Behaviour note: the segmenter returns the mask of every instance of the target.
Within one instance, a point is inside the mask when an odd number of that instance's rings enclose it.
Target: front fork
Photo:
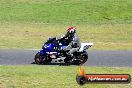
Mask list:
[[[41,59],[39,60],[43,61],[45,59],[46,55],[47,54],[43,52],[45,51],[41,50],[37,52],[41,55]]]

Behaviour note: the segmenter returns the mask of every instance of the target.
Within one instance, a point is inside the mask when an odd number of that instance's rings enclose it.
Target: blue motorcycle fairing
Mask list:
[[[55,51],[56,47],[59,49],[65,49],[67,46],[60,43],[58,44],[60,45],[56,45],[56,42],[53,41],[53,42],[49,40],[49,41],[45,43],[42,47],[42,48],[43,49],[38,52],[39,53],[44,57],[46,57],[48,53],[51,54],[51,53],[57,56],[61,55],[60,54],[60,51]],[[52,39],[51,38],[51,40],[52,40]]]
[[[62,50],[66,48],[67,46],[60,45],[59,48],[59,49],[63,49]]]
[[[55,45],[50,43],[49,44],[45,44],[43,47],[43,50],[47,52],[48,52],[52,51]]]
[[[66,45],[62,45],[62,43],[59,43],[59,47],[57,48],[61,49],[65,49],[67,46]]]
[[[46,51],[45,53],[43,49],[38,52],[38,53],[43,56],[47,55],[46,54]]]
[[[42,48],[43,49],[39,51],[40,54],[45,57],[47,53],[48,52],[52,52],[53,49],[55,45],[50,43],[48,44],[44,44]]]

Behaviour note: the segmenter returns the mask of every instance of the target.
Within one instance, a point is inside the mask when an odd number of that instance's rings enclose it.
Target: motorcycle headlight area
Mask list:
[[[44,44],[42,48],[45,48],[50,47],[48,45]]]

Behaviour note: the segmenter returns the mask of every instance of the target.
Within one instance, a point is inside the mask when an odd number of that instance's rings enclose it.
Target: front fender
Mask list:
[[[47,55],[46,54],[43,50],[41,50],[37,52],[39,53],[39,54],[43,56]]]

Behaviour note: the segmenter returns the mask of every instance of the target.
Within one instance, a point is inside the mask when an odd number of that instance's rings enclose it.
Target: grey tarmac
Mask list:
[[[90,50],[88,51],[89,57],[88,61],[83,65],[88,66],[99,66],[103,67],[103,66],[107,67],[105,66],[112,67],[132,67],[132,50]],[[40,50],[26,49],[0,49],[0,65],[29,65],[33,63],[34,62],[34,58],[35,54]],[[60,63],[52,61],[54,62],[51,62],[54,63],[58,65],[61,63],[59,62]],[[55,64],[51,64],[53,65]]]

